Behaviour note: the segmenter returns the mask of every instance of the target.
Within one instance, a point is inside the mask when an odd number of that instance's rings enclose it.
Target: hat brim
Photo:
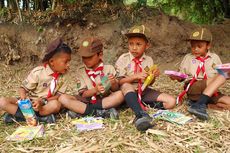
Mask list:
[[[191,40],[198,41],[202,41],[211,42],[211,40],[198,39],[194,38],[190,38],[185,40],[186,41],[193,41]]]
[[[78,51],[78,54],[82,57],[90,57],[98,53],[96,52],[89,52],[86,50],[82,49]]]
[[[139,33],[128,33],[124,35],[129,38],[132,37],[142,37],[146,39],[147,41],[147,39],[146,35]]]

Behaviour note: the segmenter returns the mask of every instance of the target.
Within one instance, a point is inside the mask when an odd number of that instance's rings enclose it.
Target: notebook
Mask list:
[[[216,68],[217,72],[222,75],[226,78],[230,78],[230,63],[226,63],[226,64],[217,65]]]
[[[44,134],[44,126],[42,125],[38,125],[40,126],[21,126],[17,128],[15,132],[14,132],[9,136],[6,138],[6,140],[19,142],[24,141],[32,140],[34,138],[38,138],[43,136]]]
[[[97,129],[101,129],[104,128],[103,122],[103,118],[99,117],[84,117],[79,119],[75,119],[72,121],[72,125],[73,124],[75,125],[77,130],[80,131],[88,131]]]
[[[159,110],[154,114],[151,116],[155,119],[159,119],[164,120],[169,122],[174,123],[181,125],[185,124],[191,121],[192,121],[192,117],[186,116],[184,114],[177,112],[173,112],[166,110]]]

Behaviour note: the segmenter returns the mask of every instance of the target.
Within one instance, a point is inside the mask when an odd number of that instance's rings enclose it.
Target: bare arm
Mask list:
[[[56,95],[51,97],[47,99],[47,101],[56,100],[60,97],[60,94],[58,94]]]
[[[94,88],[83,91],[82,96],[83,97],[87,98],[85,97],[91,97],[97,93],[98,91],[97,87],[94,87]]]
[[[22,99],[22,100],[27,98],[27,95],[28,91],[27,91],[22,87],[20,87],[18,91],[19,93],[20,99]]]
[[[130,76],[126,76],[126,77],[119,80],[119,84],[121,85],[125,83],[131,83],[135,81],[136,80],[138,79],[134,76],[136,75],[132,75]]]
[[[119,89],[119,85],[118,81],[115,77],[114,75],[109,75],[108,78],[110,82],[111,86],[111,90],[113,91],[117,91]]]
[[[140,73],[135,74],[128,76],[126,76],[126,77],[119,80],[119,84],[121,85],[125,83],[131,83],[135,81],[140,79],[143,80],[148,76],[147,72],[142,72]]]
[[[173,80],[177,80],[179,82],[183,82],[185,79],[175,76],[170,76],[170,79]]]

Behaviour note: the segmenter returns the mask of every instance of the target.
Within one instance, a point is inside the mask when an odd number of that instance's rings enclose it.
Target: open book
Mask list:
[[[183,79],[189,78],[188,77],[188,75],[186,74],[175,71],[170,70],[166,70],[165,69],[164,74],[171,76],[174,76],[179,77]]]
[[[217,72],[222,75],[226,78],[230,78],[230,63],[226,63],[226,64],[217,65],[216,68]]]
[[[104,128],[103,122],[103,118],[99,117],[85,117],[78,119],[74,119],[72,122],[72,124],[76,125],[77,130],[80,131],[88,131],[98,129],[100,129]]]
[[[177,112],[173,112],[166,110],[161,110],[157,111],[155,114],[151,115],[154,117],[152,118],[165,120],[167,121],[178,124],[182,125],[186,123],[191,121],[192,119],[192,117],[186,116],[184,114]]]
[[[19,142],[28,140],[32,140],[34,138],[42,137],[44,133],[44,126],[42,125],[38,125],[40,126],[21,126],[17,128],[15,132],[6,138],[6,140]]]

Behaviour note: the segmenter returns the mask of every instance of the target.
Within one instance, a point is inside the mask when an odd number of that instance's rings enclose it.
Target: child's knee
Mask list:
[[[119,91],[116,91],[116,96],[115,94],[116,98],[116,100],[117,98],[119,102],[123,102],[124,100],[124,96],[122,91],[121,90],[117,90]]]
[[[168,100],[164,103],[164,108],[169,109],[171,109],[175,107],[176,105],[176,99],[172,96],[170,96],[166,99]]]
[[[134,91],[135,91],[135,90],[132,85],[133,84],[127,83],[123,83],[125,84],[121,85],[121,90],[124,95],[129,92]]]
[[[55,101],[57,102],[53,103],[52,108],[53,108],[53,112],[56,113],[58,113],[60,111],[61,107],[61,103],[59,101]]]
[[[6,98],[2,97],[0,99],[0,108],[4,108],[7,104],[8,103]]]
[[[120,90],[119,90],[115,92],[116,94],[116,96],[121,97],[123,97],[123,92]]]
[[[64,94],[62,94],[58,99],[59,102],[64,105],[68,103],[69,100],[68,95]]]

